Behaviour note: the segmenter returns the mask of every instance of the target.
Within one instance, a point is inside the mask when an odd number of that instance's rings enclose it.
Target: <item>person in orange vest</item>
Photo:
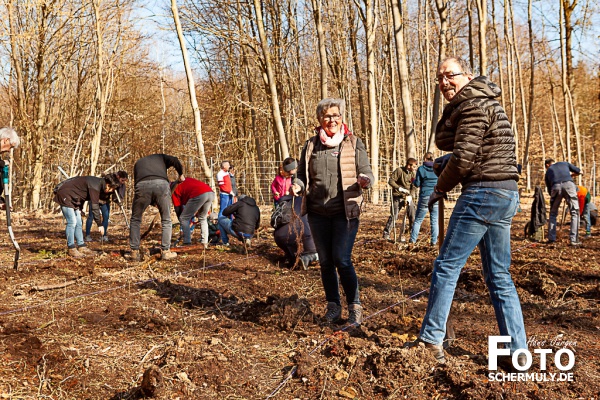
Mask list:
[[[586,233],[584,238],[591,238],[591,226],[590,211],[591,195],[588,189],[581,185],[577,185],[577,195],[579,206],[580,216],[585,223]]]

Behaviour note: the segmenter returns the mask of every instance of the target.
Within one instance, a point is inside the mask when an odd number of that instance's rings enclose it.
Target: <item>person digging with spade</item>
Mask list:
[[[429,201],[430,209],[460,182],[463,191],[455,204],[439,254],[434,263],[427,308],[417,341],[407,343],[408,348],[422,342],[440,364],[446,362],[443,348],[447,322],[458,278],[466,261],[476,246],[480,249],[484,280],[487,285],[501,335],[512,337],[509,346],[511,357],[518,349],[527,349],[527,340],[520,301],[509,270],[511,259],[510,229],[513,217],[516,213],[519,201],[517,183],[519,176],[517,169],[514,133],[505,111],[496,99],[501,93],[500,88],[484,76],[474,77],[468,63],[460,59],[452,57],[443,61],[438,68],[436,81],[442,94],[448,102],[436,127],[435,143],[440,150],[451,152],[448,162],[441,173]],[[525,354],[519,353],[518,363],[523,366],[526,361]]]

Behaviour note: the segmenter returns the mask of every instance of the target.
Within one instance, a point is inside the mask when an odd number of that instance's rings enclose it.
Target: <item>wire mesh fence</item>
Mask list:
[[[254,198],[259,205],[265,205],[273,203],[273,196],[270,187],[273,180],[278,173],[280,162],[274,161],[264,161],[260,162],[254,161],[231,161],[236,167],[236,172],[235,176],[239,194],[245,194]],[[378,203],[383,204],[389,204],[392,199],[392,188],[387,184],[389,176],[384,176],[380,181],[373,184],[372,188],[364,192],[364,201],[369,203],[373,202],[374,192],[378,190]],[[460,187],[456,187],[453,191],[449,193],[449,199],[454,202],[460,194]]]

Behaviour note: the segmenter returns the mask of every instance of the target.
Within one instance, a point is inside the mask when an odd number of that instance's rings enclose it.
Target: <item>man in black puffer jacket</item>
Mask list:
[[[510,238],[511,221],[518,207],[517,170],[514,135],[506,114],[496,98],[500,96],[500,89],[485,76],[473,77],[468,64],[456,58],[449,58],[441,63],[436,76],[440,90],[448,102],[436,129],[436,144],[440,150],[452,152],[447,164],[441,173],[429,201],[430,207],[458,184],[462,184],[462,192],[451,215],[444,241],[434,265],[427,309],[422,325],[419,338],[441,363],[446,362],[442,346],[446,332],[446,325],[459,273],[476,245],[480,249],[484,279],[489,290],[501,335],[510,337],[506,352],[512,354],[518,350],[527,348],[526,336],[520,302],[509,271],[511,261]],[[527,359],[522,352],[517,356],[519,364],[523,365]]]
[[[240,195],[237,202],[224,209],[222,215],[219,219],[219,229],[221,232],[221,239],[224,245],[228,246],[229,242],[228,235],[231,235],[243,241],[247,248],[252,244],[250,240],[260,225],[260,211],[254,199],[245,195]],[[229,218],[232,214],[234,218],[233,221]]]

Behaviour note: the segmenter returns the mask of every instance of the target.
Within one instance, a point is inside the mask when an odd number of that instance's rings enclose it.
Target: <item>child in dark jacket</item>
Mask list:
[[[208,240],[209,244],[218,244],[220,241],[220,231],[218,225],[218,214],[214,212],[210,213],[208,222],[209,234]]]

